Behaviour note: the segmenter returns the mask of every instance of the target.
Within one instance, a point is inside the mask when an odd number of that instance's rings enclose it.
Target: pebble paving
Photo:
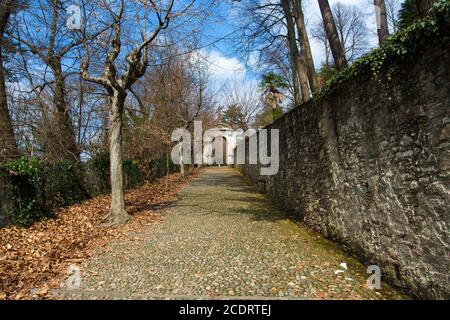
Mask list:
[[[305,225],[289,216],[261,194],[233,169],[226,167],[212,167],[202,169],[201,174],[180,192],[178,201],[164,212],[163,222],[149,225],[138,233],[130,234],[128,240],[113,241],[89,259],[82,268],[82,287],[76,290],[62,290],[58,293],[65,298],[100,299],[219,299],[235,298],[322,299],[401,299],[406,297],[383,282],[381,290],[369,290],[366,284],[368,275],[364,266],[344,252],[335,244],[312,231]]]

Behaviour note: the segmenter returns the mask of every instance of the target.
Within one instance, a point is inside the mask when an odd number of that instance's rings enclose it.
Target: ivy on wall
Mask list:
[[[380,75],[383,74],[386,80],[390,81],[396,70],[397,65],[418,51],[432,41],[443,41],[445,45],[450,46],[450,0],[440,0],[435,4],[426,18],[417,21],[389,38],[382,47],[373,50],[368,54],[355,61],[352,65],[337,74],[326,82],[317,96],[317,100],[323,97],[342,86],[342,84],[369,70],[373,77],[381,81]]]

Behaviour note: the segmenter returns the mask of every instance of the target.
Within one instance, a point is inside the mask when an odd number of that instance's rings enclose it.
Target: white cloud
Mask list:
[[[225,97],[225,96],[232,86],[235,95],[242,97],[253,94],[259,95],[258,82],[247,69],[244,63],[235,57],[226,57],[223,53],[216,49],[210,50],[205,50],[203,49],[198,52],[198,59],[201,59],[208,67],[213,90],[217,93],[216,99],[219,104],[226,105],[230,97]]]
[[[234,57],[227,57],[223,55],[220,51],[216,50],[212,50],[210,51],[201,51],[200,53],[207,62],[209,66],[209,71],[213,80],[219,83],[223,83],[232,79],[245,79],[247,71],[245,65],[236,58]]]

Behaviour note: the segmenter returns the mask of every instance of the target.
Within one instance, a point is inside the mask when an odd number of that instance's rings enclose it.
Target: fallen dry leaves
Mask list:
[[[195,173],[182,181],[178,173],[169,176],[169,187],[166,189],[166,180],[163,178],[127,192],[126,197],[127,212],[133,217],[126,224],[108,228],[101,226],[101,218],[108,213],[110,205],[110,195],[96,197],[79,204],[56,210],[57,218],[36,223],[29,228],[11,227],[0,229],[0,299],[28,299],[32,297],[31,289],[37,288],[40,297],[45,299],[50,288],[57,288],[64,277],[69,264],[82,262],[91,255],[95,249],[102,247],[112,239],[116,239],[151,223],[161,221],[161,209],[173,203],[180,188],[195,176]]]

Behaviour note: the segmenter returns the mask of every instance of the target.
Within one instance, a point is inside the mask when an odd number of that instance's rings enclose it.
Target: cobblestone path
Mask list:
[[[259,193],[232,168],[204,168],[199,177],[183,189],[176,204],[165,211],[163,222],[149,225],[141,233],[130,235],[130,240],[113,242],[89,259],[82,269],[82,287],[77,291],[61,290],[61,294],[66,298],[100,299],[104,298],[131,299],[186,299],[243,298],[344,299],[393,299],[404,297],[384,283],[379,292],[366,289],[366,268],[323,237],[311,231],[303,224],[290,219],[278,209],[263,195]]]

